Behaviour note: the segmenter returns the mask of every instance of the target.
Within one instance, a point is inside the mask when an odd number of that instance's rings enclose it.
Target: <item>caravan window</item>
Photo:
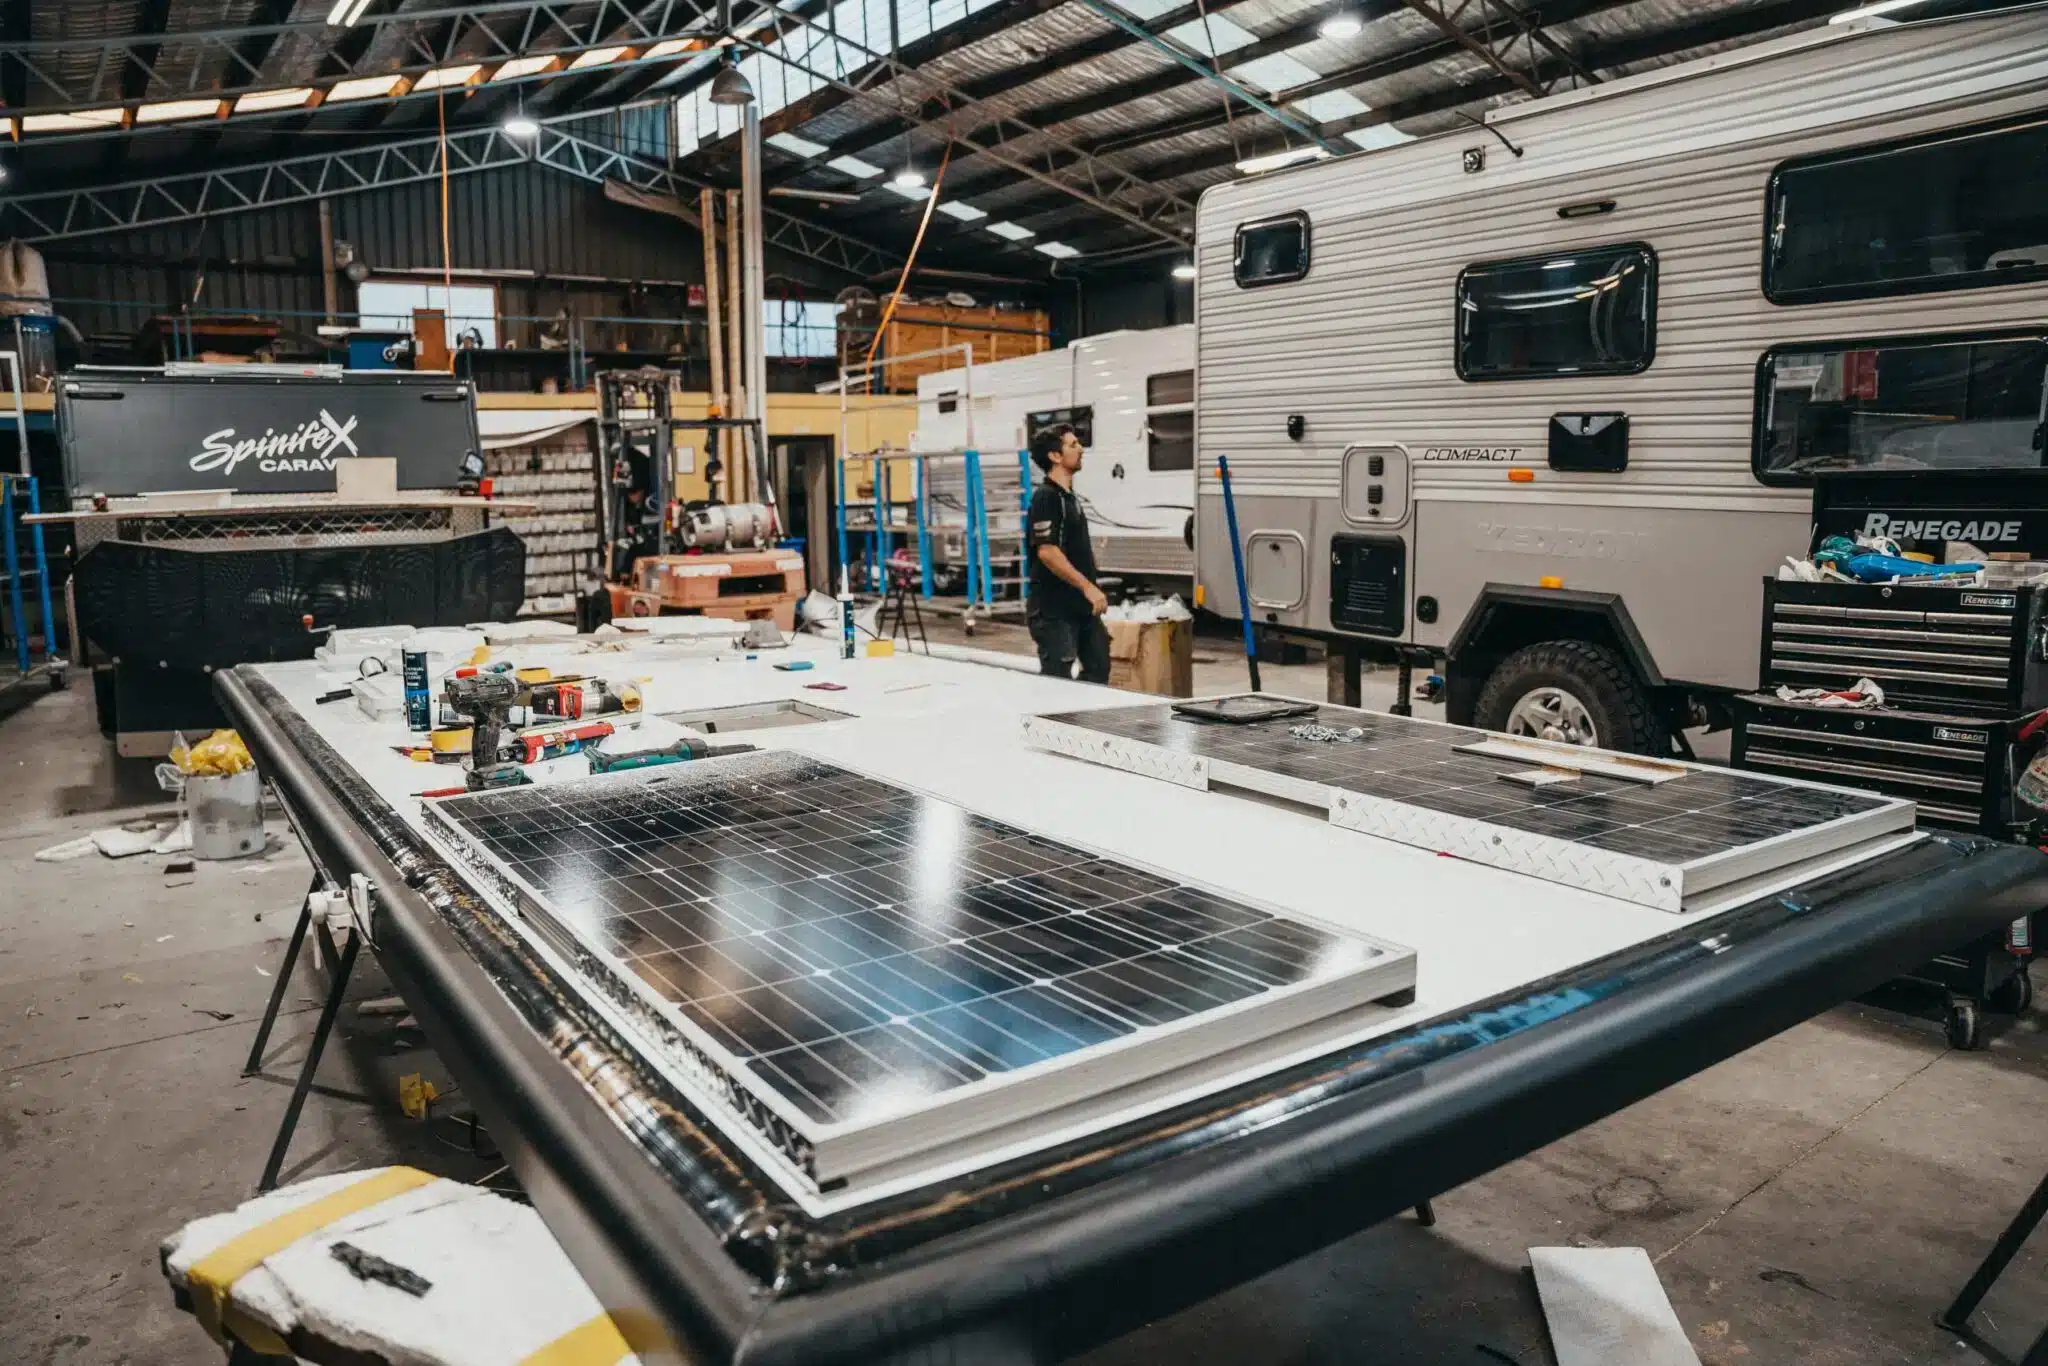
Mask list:
[[[1194,467],[1193,371],[1185,370],[1150,376],[1147,380],[1147,416],[1148,469],[1155,472],[1189,471]]]
[[[1822,472],[1903,470],[1952,471],[2043,467],[2043,423],[2048,420],[2048,337],[2010,333],[1979,337],[1900,338],[1844,343],[1806,343],[1773,348],[1759,365],[1753,461],[1757,477],[1767,484],[1801,484]]]
[[[1241,225],[1236,230],[1233,272],[1236,284],[1241,287],[1253,287],[1299,280],[1308,273],[1310,262],[1310,224],[1306,212],[1295,213]]]
[[[1796,160],[1779,165],[1770,182],[1762,287],[1769,300],[1785,304],[2006,284],[2048,277],[2048,120],[2019,125],[1973,130]]]
[[[1460,274],[1457,286],[1456,370],[1461,379],[1473,381],[1572,375],[1632,374],[1647,368],[1654,354],[1656,258],[1648,245],[1637,243],[1473,265]]]

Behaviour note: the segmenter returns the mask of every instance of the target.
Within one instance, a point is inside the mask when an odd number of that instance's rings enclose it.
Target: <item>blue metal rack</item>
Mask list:
[[[0,473],[0,573],[4,573],[9,632],[13,639],[18,675],[24,679],[32,674],[31,628],[26,616],[24,579],[33,579],[40,613],[44,646],[43,668],[49,671],[51,685],[61,687],[64,679],[63,662],[56,653],[56,635],[43,530],[40,523],[22,523],[22,517],[40,514],[39,486],[35,476]],[[28,544],[33,566],[24,569],[21,553],[24,538]]]

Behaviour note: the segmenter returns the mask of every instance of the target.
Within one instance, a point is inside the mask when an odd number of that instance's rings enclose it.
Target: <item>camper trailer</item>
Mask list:
[[[1087,510],[1099,568],[1106,574],[1184,588],[1193,568],[1190,520],[1194,504],[1194,326],[1184,325],[1143,331],[1120,331],[1077,340],[1063,349],[921,376],[915,448],[928,452],[974,447],[985,453],[1024,450],[1032,433],[1049,424],[1072,423],[1090,451],[1074,490]],[[935,471],[933,478],[943,488],[944,475]]]
[[[1762,580],[1808,547],[1813,475],[1879,468],[1939,479],[1956,470],[2043,465],[2048,415],[2048,14],[2038,8],[1913,24],[1860,19],[1491,112],[1482,126],[1214,188],[1200,200],[1198,233],[1198,583],[1209,608],[1240,614],[1215,456],[1228,456],[1254,620],[1367,656],[1443,664],[1450,720],[1618,748],[1661,750],[1686,728],[1722,719],[1729,694],[1758,686]],[[1936,537],[1970,553],[1998,551],[2011,522],[1992,507]]]

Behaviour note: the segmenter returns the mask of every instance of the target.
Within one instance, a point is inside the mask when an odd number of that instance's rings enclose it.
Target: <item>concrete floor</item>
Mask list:
[[[1086,1356],[1087,1366],[1151,1363],[1522,1363],[1552,1360],[1525,1264],[1528,1246],[1577,1242],[1647,1247],[1706,1366],[1917,1366],[1977,1359],[1929,1322],[2048,1165],[2048,1043],[2041,1014],[2006,1028],[1982,1054],[1950,1053],[1933,1024],[1848,1005],[1438,1200],[1434,1230],[1401,1219],[1361,1234]],[[188,1318],[173,1309],[155,1263],[157,1239],[187,1219],[230,1206],[251,1193],[310,1027],[318,984],[302,971],[260,1078],[239,1076],[308,871],[288,839],[268,856],[167,877],[162,856],[38,864],[33,851],[163,806],[144,764],[115,760],[93,726],[89,691],[74,686],[0,724],[11,819],[0,839],[0,1173],[0,1360],[25,1366],[202,1366],[222,1358]],[[306,1112],[286,1177],[399,1161],[477,1180],[495,1164],[467,1150],[457,1094],[427,1123],[406,1120],[394,1104],[399,1076],[420,1071],[448,1086],[415,1034],[348,1010]],[[1987,1307],[1999,1334],[2016,1345],[2048,1319],[2048,1234],[2042,1235]],[[1242,668],[1223,642],[1201,642],[1198,690],[1237,687]],[[1321,664],[1267,671],[1269,689],[1320,695]],[[374,969],[358,973],[357,998],[384,991]],[[1391,700],[1390,678],[1369,679],[1371,700]],[[977,644],[1022,643],[984,632]]]

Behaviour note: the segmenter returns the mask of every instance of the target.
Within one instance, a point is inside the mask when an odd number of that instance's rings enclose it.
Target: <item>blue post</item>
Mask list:
[[[1254,630],[1246,584],[1243,543],[1240,539],[1232,489],[1226,456],[1218,455],[1218,469],[1233,555],[1238,603],[1252,691],[1259,692],[1261,688]]]
[[[4,515],[0,515],[0,553],[4,553],[5,569],[8,580],[12,626],[16,637],[16,651],[19,673],[26,675],[30,668],[29,636],[24,614],[20,564],[15,529],[15,484],[18,476],[0,476],[0,491],[5,497]]]
[[[835,524],[838,560],[843,575],[850,577],[849,546],[847,516],[846,460],[842,457],[835,460],[836,495],[835,500]],[[826,584],[822,590],[829,594],[835,591],[836,584]]]
[[[39,600],[46,644],[45,663],[54,665],[56,659],[54,621],[43,529],[39,522],[30,526],[34,565],[38,576]],[[40,515],[39,486],[36,477],[26,478],[30,515]]]
[[[886,592],[886,571],[884,563],[886,544],[885,466],[883,459],[878,458],[873,461],[872,483],[874,499],[874,529],[871,540],[870,563],[870,585],[873,591]]]
[[[979,451],[969,449],[965,454],[965,493],[967,532],[966,547],[969,563],[969,602],[985,604],[992,599],[984,565],[984,555],[987,527],[985,495],[982,486]]]
[[[931,550],[930,523],[930,509],[927,485],[927,458],[917,457],[914,467],[917,526],[917,541],[920,570],[921,596],[926,599],[933,598],[935,589]]]
[[[1019,450],[1020,474],[1020,526],[1021,536],[1019,550],[1019,601],[1028,603],[1029,592],[1030,566],[1032,559],[1030,540],[1029,509],[1032,496],[1031,464],[1028,450]]]

